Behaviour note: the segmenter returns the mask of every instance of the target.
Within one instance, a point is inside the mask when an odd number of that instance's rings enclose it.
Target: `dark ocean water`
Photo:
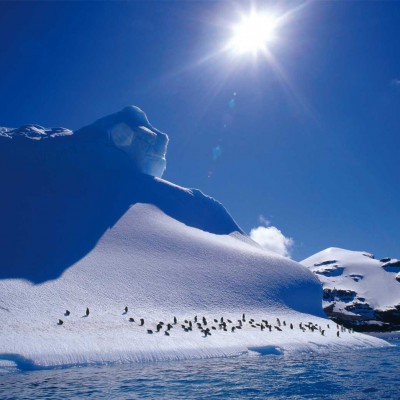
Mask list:
[[[219,398],[240,399],[246,398],[262,399],[400,399],[400,342],[392,342],[396,347],[340,352],[328,354],[300,354],[289,356],[276,355],[165,362],[111,366],[81,367],[23,372],[8,372],[0,373],[0,399],[77,399],[81,398],[98,399],[215,399]]]

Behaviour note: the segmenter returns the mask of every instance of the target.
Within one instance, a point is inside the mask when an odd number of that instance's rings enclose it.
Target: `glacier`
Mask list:
[[[294,351],[331,351],[337,349],[388,345],[385,341],[347,330],[339,332],[335,324],[325,318],[321,305],[322,287],[318,280],[308,269],[296,262],[263,249],[246,236],[221,203],[195,189],[184,188],[162,179],[168,138],[150,124],[144,112],[131,106],[76,131],[63,128],[44,128],[36,124],[19,128],[0,128],[0,178],[5,195],[0,197],[0,209],[3,232],[0,263],[0,365],[29,369],[104,363],[123,363],[239,355],[254,352],[261,354],[285,354]]]

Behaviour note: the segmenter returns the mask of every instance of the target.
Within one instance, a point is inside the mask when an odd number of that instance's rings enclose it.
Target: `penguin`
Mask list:
[[[135,322],[134,318],[130,317],[132,318],[129,318],[129,322]]]
[[[280,327],[276,326],[275,325],[275,329],[279,330],[277,331],[282,331],[282,329]]]
[[[167,325],[167,329],[168,331],[174,327],[169,323]]]
[[[324,334],[325,330],[321,330],[321,335],[324,336]]]
[[[128,306],[125,306],[124,311],[125,314],[128,313]]]
[[[163,333],[167,336],[170,336],[170,333],[167,331],[166,331]]]
[[[70,315],[70,311],[68,310],[66,310],[64,314],[64,316],[69,316]]]
[[[177,319],[174,315],[174,324],[177,324]]]
[[[144,320],[142,317],[140,320],[140,326],[143,326],[144,324]]]
[[[86,315],[84,316],[88,317],[90,312],[88,306],[86,310]]]
[[[277,318],[277,322],[278,326],[281,326],[281,323],[279,318]]]
[[[218,323],[218,320],[216,319],[213,320],[215,321],[213,322]]]
[[[213,325],[211,329],[216,330],[216,327],[214,326]]]
[[[59,319],[57,325],[62,325],[64,323],[63,320]]]
[[[242,321],[245,322],[246,321],[245,317],[245,313],[243,313],[242,316]]]
[[[188,320],[184,320],[184,323],[187,324],[188,324]]]
[[[268,325],[269,331],[270,333],[272,330],[272,325]]]
[[[223,317],[221,317],[220,322],[223,323],[224,321]]]
[[[158,333],[159,331],[160,333],[161,328],[162,330],[162,325],[161,324],[157,324],[156,328]]]
[[[261,326],[261,324],[259,323],[254,324],[257,326]]]
[[[337,333],[337,337],[340,337],[340,333],[338,329]]]
[[[207,325],[207,321],[205,317],[203,315],[203,325]]]
[[[262,332],[265,328],[263,324],[261,324],[260,328]]]
[[[232,333],[236,332],[235,331],[235,327],[232,327],[231,330]]]
[[[197,314],[194,318],[194,322],[197,323]]]
[[[293,325],[294,324],[290,323],[290,329],[293,329]]]
[[[191,330],[192,328],[192,321],[189,321],[189,326]]]
[[[149,329],[147,331],[148,334],[153,334],[153,331]]]
[[[227,319],[228,324],[229,323],[233,323],[232,322],[230,319]]]
[[[283,325],[286,326],[286,321],[283,321]]]
[[[330,325],[328,324],[327,323],[327,328],[330,329]]]
[[[242,329],[242,326],[236,326],[236,329]]]

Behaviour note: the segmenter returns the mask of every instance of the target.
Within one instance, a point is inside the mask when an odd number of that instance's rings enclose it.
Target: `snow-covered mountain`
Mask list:
[[[366,252],[352,251],[336,248],[328,248],[300,262],[309,268],[320,280],[323,285],[323,307],[327,315],[339,323],[361,331],[388,330],[400,330],[400,260],[389,258],[375,259],[373,255]]]
[[[220,203],[197,190],[182,188],[160,178],[165,166],[167,136],[153,127],[140,109],[130,107],[75,132],[62,128],[44,128],[39,125],[0,129],[0,178],[3,191],[0,201],[2,232],[0,243],[0,364],[31,368],[78,364],[122,362],[236,355],[256,351],[263,354],[302,349],[312,350],[386,345],[385,341],[355,333],[337,331],[324,316],[321,306],[322,287],[315,276],[298,263],[263,250],[245,235]]]

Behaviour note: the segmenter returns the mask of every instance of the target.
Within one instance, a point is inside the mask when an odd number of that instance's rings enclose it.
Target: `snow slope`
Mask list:
[[[123,151],[103,137],[121,123],[136,127],[123,112],[117,119],[107,117],[89,128],[77,131],[37,128],[40,132],[26,135],[32,126],[18,130],[0,129],[0,179],[7,195],[0,198],[0,209],[3,231],[0,266],[0,365],[27,369],[81,364],[135,362],[157,360],[237,355],[254,351],[263,354],[307,350],[325,351],[347,347],[382,346],[387,342],[361,334],[339,331],[323,317],[321,306],[322,289],[316,277],[298,263],[265,251],[245,236],[221,204],[197,190],[183,188],[142,172],[134,158],[137,150]],[[36,134],[63,131],[62,135],[36,140]],[[124,129],[120,136],[122,144],[130,133]],[[197,314],[201,329],[194,322]],[[173,325],[165,335],[168,322]],[[164,322],[157,334],[157,324]],[[239,322],[244,312],[246,321]]]
[[[400,261],[396,259],[385,258],[380,260],[375,259],[371,253],[352,251],[336,248],[329,248],[314,255],[300,262],[309,268],[320,280],[324,287],[323,305],[328,315],[343,323],[363,329],[400,329],[400,282],[398,278],[400,270]]]

